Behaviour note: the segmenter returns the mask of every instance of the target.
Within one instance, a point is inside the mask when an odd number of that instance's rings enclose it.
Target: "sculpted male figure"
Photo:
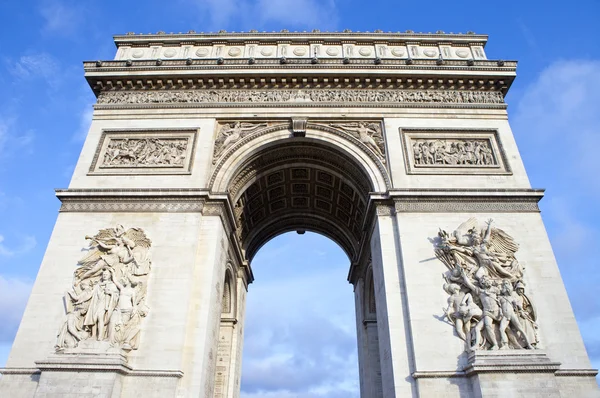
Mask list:
[[[520,300],[516,296],[511,282],[505,279],[502,284],[502,292],[500,299],[502,314],[502,318],[500,322],[501,348],[504,349],[508,349],[508,338],[506,330],[509,326],[520,332],[526,344],[526,348],[533,349],[530,341],[520,322],[516,311],[522,312],[523,310],[520,304]]]
[[[492,345],[490,349],[495,350],[499,348],[494,330],[494,321],[499,321],[501,318],[501,313],[497,297],[500,292],[498,288],[494,286],[491,280],[485,275],[481,276],[479,280],[480,287],[475,286],[461,269],[461,276],[462,274],[464,284],[474,293],[478,295],[483,307],[483,317],[476,327],[476,334],[475,343],[472,348],[478,347],[480,343],[480,335],[479,331],[483,328],[485,329],[488,340]]]

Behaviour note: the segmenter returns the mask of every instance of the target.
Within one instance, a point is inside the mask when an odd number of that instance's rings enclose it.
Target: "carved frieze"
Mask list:
[[[144,130],[142,131],[107,131],[103,132],[90,169],[90,174],[187,174],[191,173],[192,160],[197,132],[196,130],[162,131]]]
[[[405,157],[405,162],[408,174],[509,174],[510,170],[499,140],[495,130],[482,131],[470,130],[411,130],[401,129],[402,140]]]
[[[435,256],[449,269],[444,275],[445,283],[443,288],[449,295],[445,316],[455,327],[457,335],[465,341],[467,350],[495,349],[535,349],[539,341],[537,330],[537,318],[534,306],[526,293],[526,287],[523,281],[524,269],[515,256],[519,246],[511,236],[501,229],[492,226],[492,219],[482,226],[476,218],[470,218],[450,234],[440,229],[435,245]]]
[[[197,104],[203,106],[213,103],[220,104],[232,103],[257,105],[282,103],[282,105],[301,104],[309,106],[313,103],[344,103],[349,106],[373,103],[394,105],[417,104],[438,104],[459,105],[464,104],[497,105],[504,104],[503,93],[496,91],[425,90],[409,89],[312,89],[308,90],[296,89],[253,90],[243,89],[200,89],[198,90],[125,91],[105,91],[98,96],[97,105],[112,105],[181,104]]]
[[[78,263],[78,267],[74,272],[73,287],[65,293],[66,319],[59,331],[55,348],[57,352],[72,351],[78,347],[106,352],[112,348],[128,351],[137,349],[142,321],[150,309],[145,305],[149,273],[151,269],[151,261],[149,251],[152,243],[141,228],[130,228],[126,230],[121,224],[115,227],[101,230],[94,236],[86,236],[89,246],[86,254]]]

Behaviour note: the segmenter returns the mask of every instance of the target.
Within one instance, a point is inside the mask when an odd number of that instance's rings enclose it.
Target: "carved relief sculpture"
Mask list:
[[[59,332],[55,348],[58,352],[82,346],[86,348],[98,349],[119,348],[127,351],[138,348],[141,320],[149,313],[145,301],[148,278],[151,267],[149,252],[151,242],[141,228],[132,228],[125,230],[121,224],[115,227],[101,230],[94,237],[86,236],[90,243],[87,254],[78,262],[79,267],[74,272],[73,288],[65,294],[66,319]]]
[[[111,138],[105,151],[100,167],[183,167],[187,153],[188,139],[183,139],[133,138]]]
[[[373,152],[385,163],[385,146],[380,123],[366,122],[357,122],[355,123],[332,123],[331,126],[342,130],[352,135]]]
[[[474,217],[459,226],[452,234],[439,230],[435,251],[436,257],[445,264],[448,270],[443,276],[445,280],[444,289],[449,295],[448,306],[444,311],[447,318],[455,327],[458,336],[465,341],[467,350],[490,349],[517,349],[522,348],[533,349],[538,343],[536,316],[533,305],[525,293],[525,285],[523,281],[523,268],[515,257],[518,247],[514,239],[501,229],[492,227],[492,220],[488,220],[483,229]]]
[[[496,166],[497,162],[494,156],[489,140],[483,139],[414,139],[412,147],[415,166],[424,165],[460,166],[465,167],[473,166],[477,167],[492,166]]]
[[[425,104],[429,103],[446,104],[504,104],[504,99],[502,93],[494,91],[425,90],[371,89],[358,90],[354,89],[315,89],[305,90],[299,89],[249,90],[208,89],[204,90],[127,91],[113,91],[101,92],[96,103],[100,105],[121,104],[131,104],[202,103],[246,103],[250,104],[288,102],[339,102],[346,103],[350,106],[355,103],[374,103]]]
[[[223,124],[220,128],[216,138],[213,156],[213,164],[215,164],[217,159],[237,142],[242,138],[252,133],[257,131],[257,129],[267,126],[267,123],[249,123],[236,121],[238,122],[227,123]]]

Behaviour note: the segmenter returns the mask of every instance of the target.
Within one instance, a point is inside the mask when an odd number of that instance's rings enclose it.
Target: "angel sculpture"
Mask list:
[[[128,350],[137,348],[140,323],[142,317],[146,316],[148,309],[145,304],[147,281],[151,266],[149,251],[151,243],[141,228],[131,228],[126,231],[121,224],[115,227],[101,230],[93,237],[86,236],[90,243],[87,255],[78,262],[79,267],[74,271],[73,289],[65,295],[67,319],[58,336],[56,347],[57,351],[76,347],[83,341],[109,342],[111,346]]]
[[[449,269],[444,275],[445,282],[444,289],[450,296],[448,303],[452,302],[453,311],[445,310],[446,315],[456,328],[457,335],[468,343],[468,349],[487,349],[534,348],[537,341],[535,315],[531,302],[524,292],[523,275],[524,270],[515,257],[518,247],[514,239],[501,229],[492,226],[493,221],[489,219],[483,229],[475,218],[470,218],[450,234],[440,229],[435,247],[436,257]]]
[[[360,123],[342,124],[331,124],[335,127],[342,128],[347,131],[356,133],[360,142],[364,144],[383,160],[386,158],[382,150],[374,138],[375,137],[380,135],[380,127],[377,123],[359,122]]]
[[[349,132],[353,132],[357,134],[359,140],[378,156],[383,160],[385,160],[385,156],[378,143],[376,142],[374,137],[381,139],[381,127],[376,123],[361,122],[357,123],[350,123],[346,124],[340,123],[331,125],[335,127],[341,128]]]
[[[219,132],[219,135],[215,143],[215,151],[213,157],[216,160],[240,139],[244,136],[254,131],[259,128],[268,126],[266,123],[244,123],[239,121],[234,123],[228,123],[224,125]]]
[[[519,246],[507,233],[500,229],[492,227],[492,219],[488,220],[485,231],[480,228],[478,222],[475,218],[471,218],[456,229],[451,236],[445,231],[440,230],[438,234],[440,242],[435,252],[437,257],[451,270],[458,266],[469,272],[474,270],[477,278],[484,275],[494,278],[509,278],[513,283],[523,278],[523,269],[514,256]]]

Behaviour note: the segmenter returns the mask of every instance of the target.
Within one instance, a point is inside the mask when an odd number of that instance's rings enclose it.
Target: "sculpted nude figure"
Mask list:
[[[502,314],[502,318],[500,322],[501,349],[508,349],[508,337],[506,331],[506,329],[510,326],[520,333],[525,341],[527,349],[534,349],[528,337],[519,320],[517,313],[524,310],[520,307],[520,303],[514,292],[513,287],[510,281],[504,280],[502,284],[502,292],[500,299]]]
[[[480,287],[475,286],[461,269],[464,284],[474,293],[479,297],[483,307],[483,317],[476,327],[475,343],[472,347],[473,349],[479,346],[480,342],[480,333],[481,329],[485,329],[488,340],[492,345],[490,349],[495,350],[499,349],[494,329],[494,322],[501,320],[502,316],[497,297],[500,292],[498,288],[494,286],[492,282],[487,276],[483,275],[479,280]]]

